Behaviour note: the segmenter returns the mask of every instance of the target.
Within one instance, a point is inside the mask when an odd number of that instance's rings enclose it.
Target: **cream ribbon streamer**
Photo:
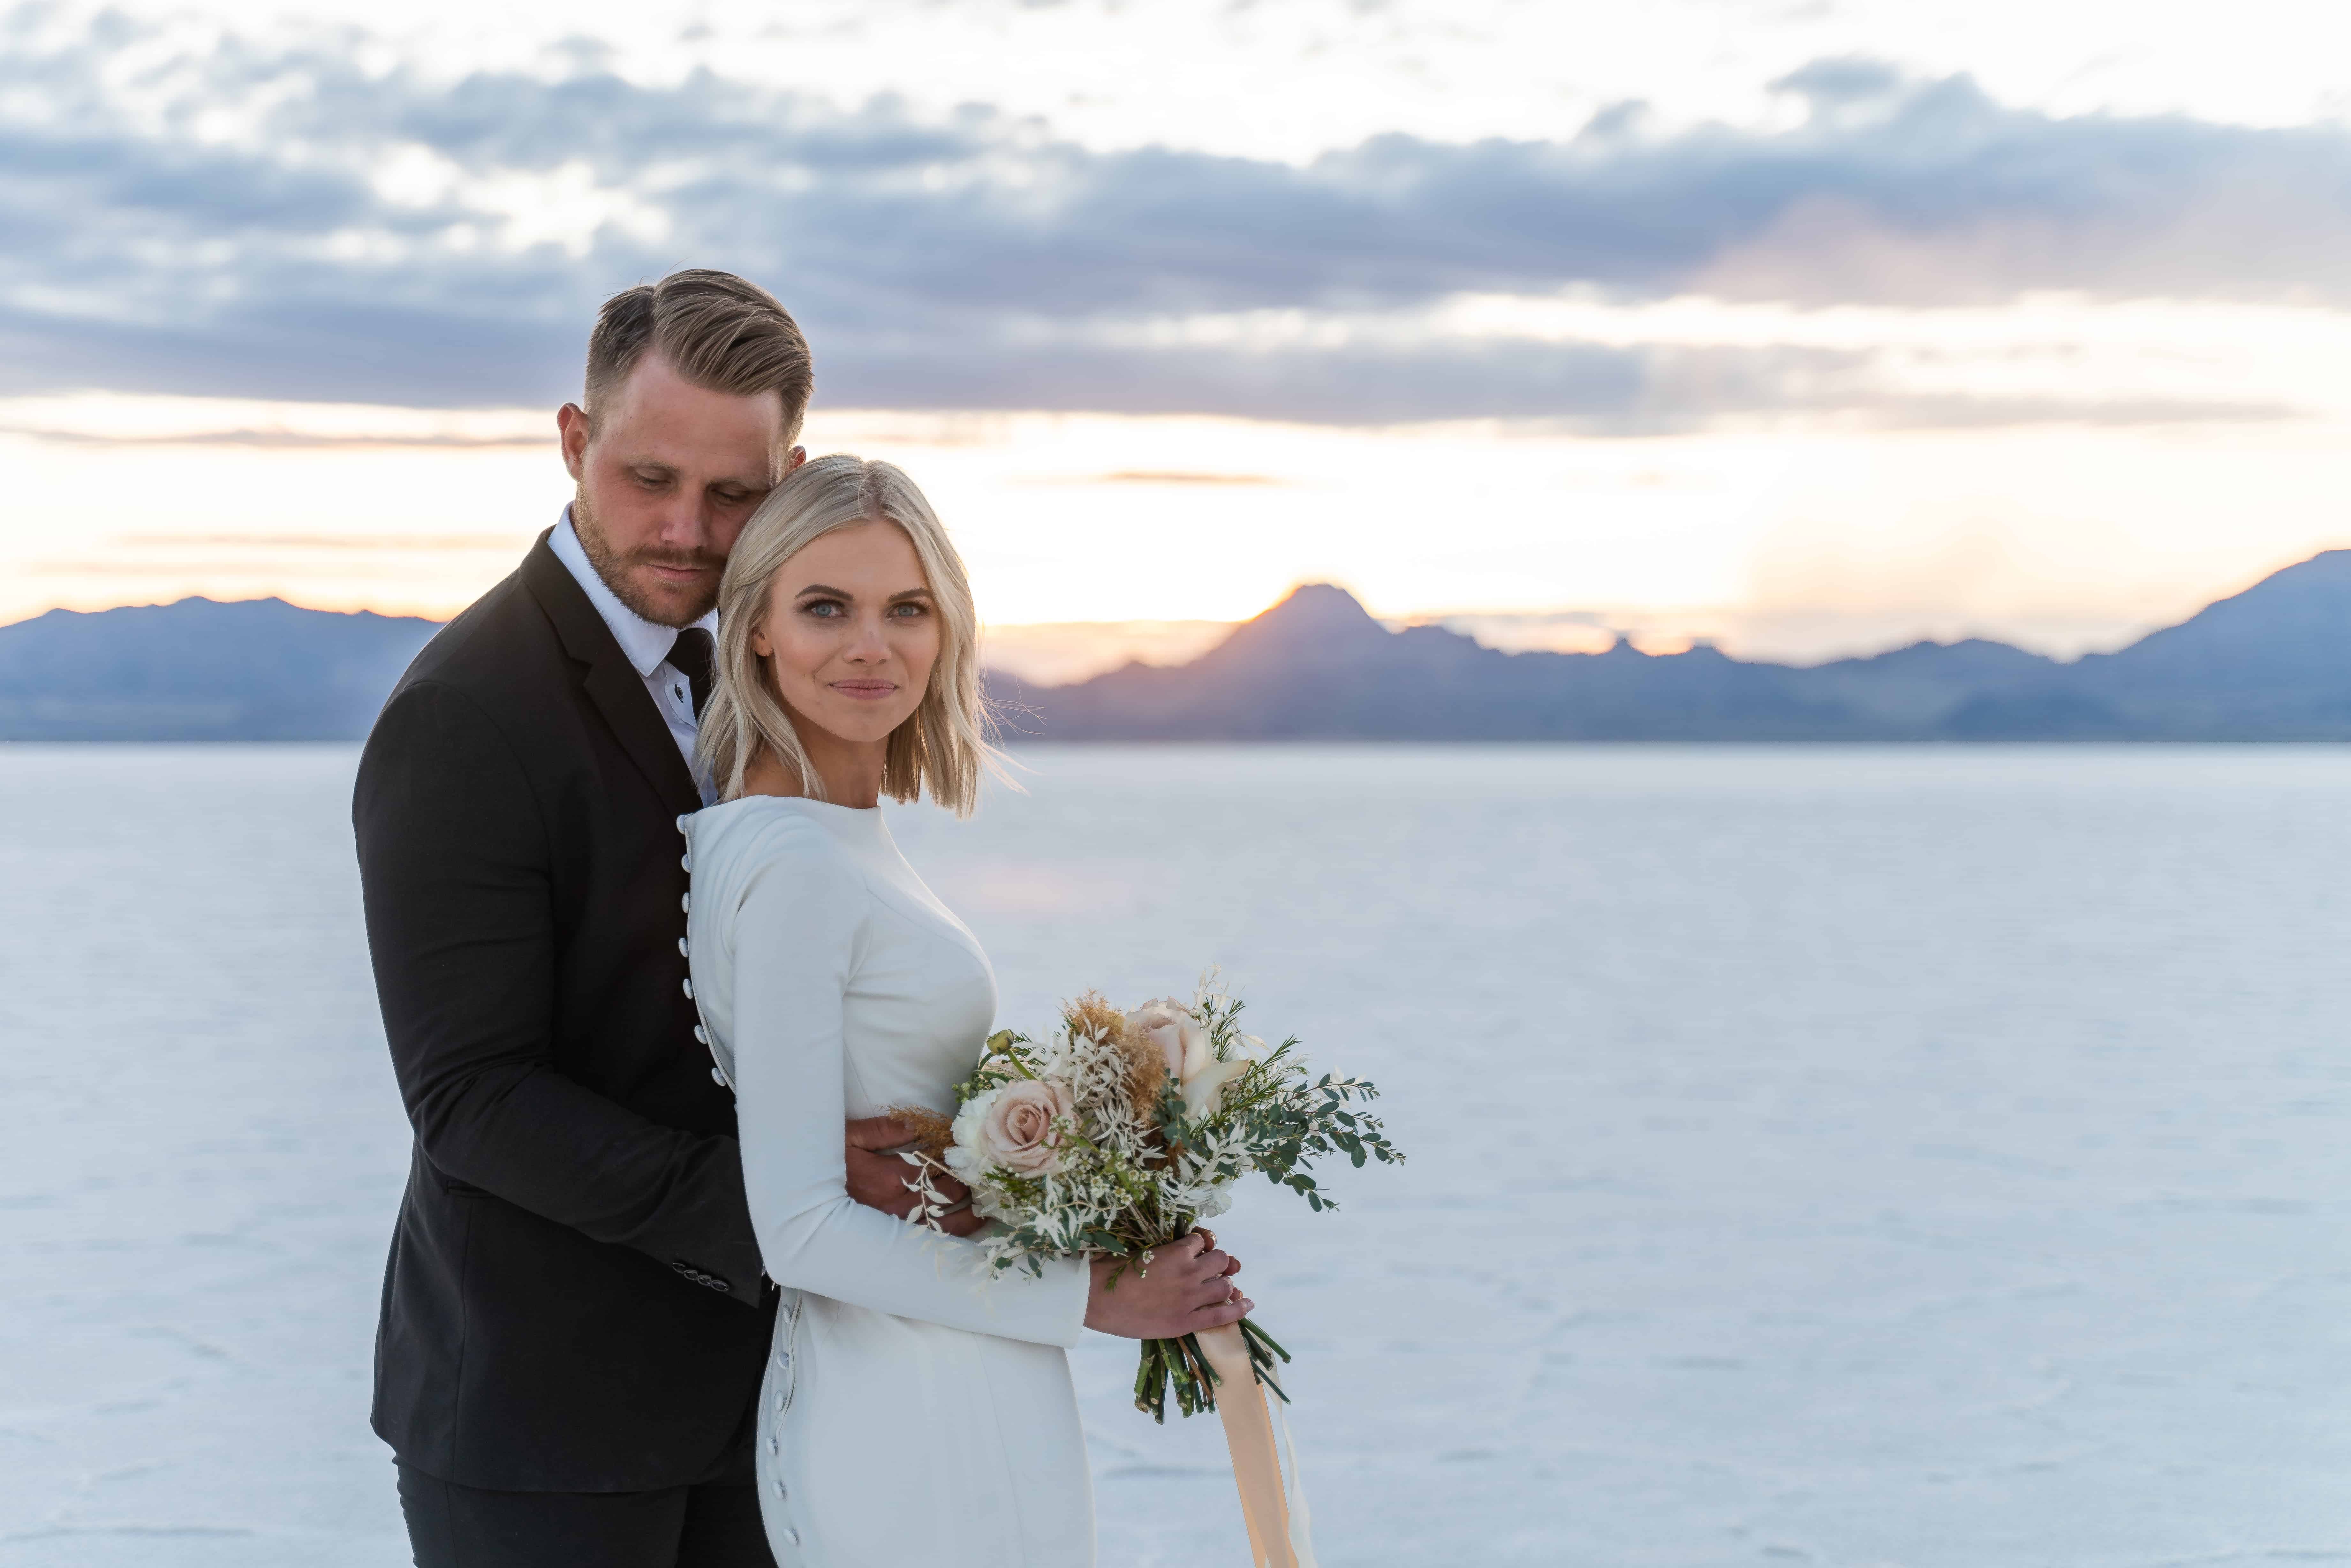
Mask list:
[[[1290,1461],[1286,1483],[1264,1389],[1258,1385],[1245,1338],[1237,1325],[1200,1332],[1196,1336],[1209,1366],[1217,1377],[1217,1407],[1225,1431],[1250,1542],[1254,1568],[1316,1568],[1304,1496],[1298,1485],[1296,1455],[1283,1415],[1280,1447]]]

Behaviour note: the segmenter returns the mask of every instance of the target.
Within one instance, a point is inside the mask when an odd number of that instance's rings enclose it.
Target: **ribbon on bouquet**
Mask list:
[[[1284,1412],[1280,1417],[1280,1453],[1277,1452],[1274,1421],[1240,1328],[1230,1325],[1197,1333],[1196,1341],[1217,1382],[1216,1401],[1239,1492],[1255,1568],[1317,1568],[1311,1541],[1310,1516],[1298,1479],[1297,1459]],[[1289,1459],[1286,1483],[1282,1457]]]

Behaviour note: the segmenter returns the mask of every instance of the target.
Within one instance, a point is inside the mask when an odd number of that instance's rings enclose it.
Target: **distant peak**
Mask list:
[[[1278,618],[1310,617],[1319,621],[1356,620],[1376,624],[1361,602],[1347,590],[1330,582],[1311,582],[1296,585],[1282,600],[1256,618],[1261,622]]]
[[[1276,604],[1239,629],[1263,638],[1283,641],[1301,639],[1343,643],[1384,642],[1392,635],[1351,592],[1331,582],[1300,584]]]
[[[1392,645],[1393,634],[1371,615],[1353,594],[1333,583],[1317,582],[1299,585],[1275,605],[1238,627],[1216,653],[1219,660],[1272,654],[1312,664],[1346,661]]]

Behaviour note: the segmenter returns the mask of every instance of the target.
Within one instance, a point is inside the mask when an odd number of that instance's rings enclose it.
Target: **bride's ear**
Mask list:
[[[766,659],[773,656],[774,647],[762,623],[753,629],[748,639],[748,645],[753,653],[759,658]]]

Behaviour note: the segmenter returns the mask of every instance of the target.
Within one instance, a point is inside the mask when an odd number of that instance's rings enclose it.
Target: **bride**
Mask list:
[[[716,1061],[736,1092],[745,1181],[768,1274],[784,1291],[758,1410],[758,1487],[768,1536],[782,1568],[887,1568],[948,1560],[973,1568],[1059,1568],[1093,1561],[1091,1480],[1066,1356],[1082,1326],[1133,1338],[1171,1337],[1237,1322],[1249,1308],[1228,1277],[1239,1266],[1196,1234],[1111,1289],[1107,1267],[1064,1260],[1037,1277],[985,1275],[975,1245],[854,1205],[845,1190],[840,1122],[909,1106],[949,1113],[993,1024],[996,989],[986,955],[895,849],[877,800],[921,795],[968,815],[987,757],[976,654],[977,619],[962,562],[922,493],[894,466],[837,455],[805,464],[768,497],[739,536],[722,581],[716,684],[699,734],[720,803],[680,822],[687,841],[691,985]]]

